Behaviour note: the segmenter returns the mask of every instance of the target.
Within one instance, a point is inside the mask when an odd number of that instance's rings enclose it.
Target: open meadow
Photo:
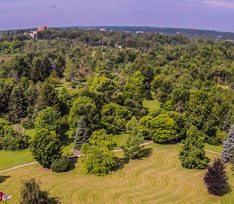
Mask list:
[[[42,189],[49,191],[51,197],[59,199],[63,204],[88,203],[177,203],[202,203],[206,204],[211,203],[232,203],[234,196],[234,192],[230,192],[219,198],[210,197],[204,185],[203,178],[204,171],[183,169],[178,158],[179,145],[167,145],[151,144],[146,146],[147,152],[146,157],[140,160],[131,160],[128,164],[124,163],[121,152],[116,153],[119,161],[119,167],[111,174],[104,177],[100,177],[93,175],[87,175],[84,171],[81,159],[78,160],[72,170],[68,172],[56,174],[47,169],[43,169],[38,163],[33,165],[6,172],[0,174],[0,190],[6,193],[14,196],[8,203],[11,204],[18,203],[21,183],[21,180],[33,177],[40,180]],[[230,184],[234,184],[234,177],[228,169],[230,180]],[[212,153],[206,153],[211,159],[218,156]]]

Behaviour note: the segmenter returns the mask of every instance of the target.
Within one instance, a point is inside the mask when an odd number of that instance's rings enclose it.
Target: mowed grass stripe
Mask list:
[[[0,171],[3,170],[20,165],[28,163],[35,161],[29,149],[25,149],[27,150],[15,151],[8,151],[0,150]]]
[[[132,160],[121,169],[105,177],[98,177],[94,175],[87,175],[83,168],[83,164],[80,159],[75,168],[69,172],[59,174],[53,173],[49,170],[45,170],[38,164],[36,164],[0,174],[0,177],[5,176],[9,176],[4,182],[0,183],[0,189],[5,193],[13,195],[13,198],[7,203],[11,204],[18,203],[21,179],[25,179],[31,177],[35,177],[41,181],[41,188],[49,191],[51,197],[60,197],[62,204],[69,204],[82,203],[86,204],[93,203],[101,204],[106,203],[110,204],[131,203],[176,203],[180,204],[187,203],[202,203],[206,204],[213,203],[232,203],[234,193],[232,192],[220,198],[213,198],[209,196],[203,182],[203,175],[205,171],[189,170],[182,168],[178,159],[179,145],[166,145],[150,144],[145,148],[153,148],[153,152],[151,156],[138,160]],[[230,183],[234,183],[234,180],[229,169]],[[216,154],[206,153],[209,157],[213,158]],[[122,152],[118,152],[115,156],[122,157]]]

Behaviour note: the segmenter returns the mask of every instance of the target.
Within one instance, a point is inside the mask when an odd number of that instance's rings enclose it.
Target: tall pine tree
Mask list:
[[[122,148],[124,153],[124,157],[127,159],[131,159],[140,158],[142,155],[143,157],[143,153],[144,145],[140,146],[144,141],[144,140],[141,134],[140,134],[138,121],[137,121],[135,117],[131,117],[133,118],[127,123],[126,128],[128,134],[129,134],[126,139],[126,143],[120,147]]]
[[[10,99],[10,109],[11,111],[12,119],[14,122],[19,120],[19,118],[22,118],[26,116],[27,112],[27,101],[24,94],[23,89],[22,90],[21,86],[15,86],[11,94]]]
[[[83,117],[81,117],[78,122],[76,132],[74,143],[74,149],[79,150],[80,150],[82,146],[89,138],[89,136],[86,124],[85,125],[85,121]]]
[[[224,132],[228,133],[230,129],[231,125],[231,121],[232,113],[233,112],[229,111],[223,125],[223,128],[222,128]]]
[[[187,137],[185,141],[183,142],[184,144],[181,149],[179,153],[179,158],[183,167],[190,169],[205,169],[208,163],[208,157],[206,157],[206,153],[204,147],[204,140],[203,133],[196,128],[198,127],[192,126],[191,126],[189,130],[187,132]]]
[[[222,155],[221,153],[222,159],[225,163],[226,162],[230,161],[231,155],[232,157],[231,152],[232,148],[233,150],[234,144],[234,124],[233,126],[232,124],[231,129],[228,134],[228,138],[224,141]]]

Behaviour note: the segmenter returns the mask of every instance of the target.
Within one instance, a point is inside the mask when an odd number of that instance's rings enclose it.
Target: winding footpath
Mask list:
[[[35,161],[36,162],[33,162],[25,164],[20,165],[10,168],[3,170],[0,171],[0,173],[2,173],[12,170],[22,167],[31,165],[39,163]],[[205,150],[208,152],[209,152],[221,155],[221,153],[215,151],[209,150]],[[140,145],[141,146],[151,144],[155,142],[151,141],[149,142],[147,142]],[[119,150],[113,150],[113,152],[119,152],[124,150],[121,149],[117,149]],[[181,145],[182,145],[184,144],[178,143],[176,144]]]

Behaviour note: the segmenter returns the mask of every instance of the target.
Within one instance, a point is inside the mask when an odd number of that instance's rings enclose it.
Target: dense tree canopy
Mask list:
[[[44,167],[49,168],[54,160],[59,159],[62,153],[62,147],[61,143],[59,139],[59,135],[57,135],[55,131],[50,131],[47,129],[40,129],[42,130],[36,132],[31,142],[31,151],[35,159]]]
[[[93,174],[100,176],[103,176],[107,174],[111,171],[115,164],[114,153],[111,151],[116,144],[113,140],[112,135],[107,135],[106,131],[103,129],[94,132],[89,140],[89,144],[86,148],[85,167],[88,173]]]

